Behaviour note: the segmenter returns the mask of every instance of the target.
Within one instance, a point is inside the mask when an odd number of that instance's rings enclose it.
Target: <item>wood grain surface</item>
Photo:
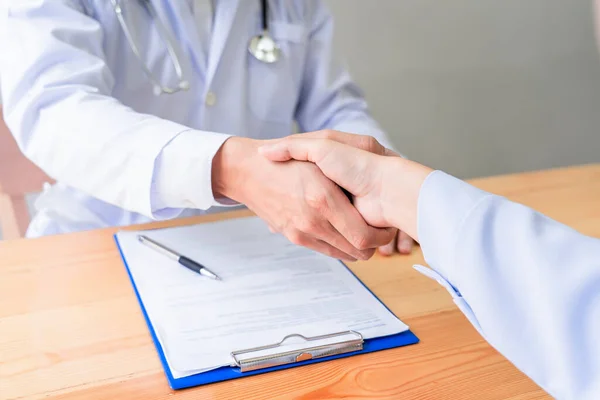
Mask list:
[[[359,277],[397,315],[408,324],[422,342],[417,345],[363,355],[175,392],[170,390],[112,236],[116,229],[99,230],[37,239],[0,242],[0,399],[292,399],[533,399],[549,397],[485,342],[455,307],[450,297],[442,287],[413,270],[411,265],[423,262],[419,250],[410,256],[385,258],[378,255],[369,261],[349,265]],[[531,206],[589,235],[600,236],[600,164],[571,168],[473,180],[477,186]],[[246,210],[237,212],[152,224],[152,228],[204,222],[247,215]]]

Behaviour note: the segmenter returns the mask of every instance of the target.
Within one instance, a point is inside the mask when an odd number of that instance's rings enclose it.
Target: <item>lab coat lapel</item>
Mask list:
[[[211,83],[216,71],[221,58],[235,19],[237,12],[239,0],[217,0],[215,3],[216,7],[210,48],[210,52],[208,60],[208,66],[206,78],[207,86]]]
[[[196,23],[189,4],[187,0],[160,0],[162,1],[152,0],[158,10],[160,17],[165,21],[170,21],[167,25],[171,27],[174,31],[175,36],[180,38],[185,44],[187,48],[187,52],[194,62],[196,69],[203,73],[205,72],[207,64],[205,56],[204,50],[200,41],[199,31],[197,30]]]

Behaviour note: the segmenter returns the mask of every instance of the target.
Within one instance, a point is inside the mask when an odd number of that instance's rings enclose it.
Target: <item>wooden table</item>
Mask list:
[[[377,256],[370,261],[356,263],[350,267],[421,339],[420,344],[176,392],[170,391],[129,281],[112,238],[115,228],[32,240],[14,240],[0,243],[0,399],[33,398],[72,399],[273,399],[381,398],[400,399],[523,399],[548,398],[543,392],[484,341],[452,303],[450,297],[442,287],[414,271],[410,266],[423,261],[420,252],[408,257],[385,258]],[[473,180],[477,186],[529,205],[589,235],[600,236],[600,165]],[[237,212],[153,225],[164,226],[204,222],[241,215]]]

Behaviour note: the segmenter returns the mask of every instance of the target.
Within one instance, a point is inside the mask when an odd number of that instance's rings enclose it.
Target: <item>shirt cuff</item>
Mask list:
[[[189,130],[179,134],[165,146],[156,161],[151,196],[153,218],[159,220],[175,218],[188,208],[206,210],[213,206],[234,206],[238,204],[225,198],[222,203],[215,199],[212,189],[212,162],[215,155],[222,145],[231,135],[219,133],[193,130]]]
[[[434,171],[426,179],[421,188],[418,201],[418,234],[425,261],[443,277],[451,283],[456,282],[457,273],[456,269],[461,267],[455,265],[455,252],[460,240],[459,233],[464,223],[477,205],[491,194],[476,188],[463,181],[453,177],[441,171]]]

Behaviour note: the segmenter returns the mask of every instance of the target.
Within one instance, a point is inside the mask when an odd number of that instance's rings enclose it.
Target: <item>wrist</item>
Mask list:
[[[240,191],[243,187],[243,183],[248,172],[246,165],[248,161],[253,155],[258,146],[253,139],[238,137],[232,137],[225,141],[213,158],[211,178],[213,194],[215,198],[227,198],[238,201],[241,201],[240,197],[241,195]]]
[[[417,221],[418,201],[421,187],[426,178],[432,170],[429,168],[412,161],[397,157],[389,157],[385,159],[384,172],[385,176],[383,180],[384,184],[382,191],[382,210],[384,217],[388,224],[405,232],[418,241]]]

